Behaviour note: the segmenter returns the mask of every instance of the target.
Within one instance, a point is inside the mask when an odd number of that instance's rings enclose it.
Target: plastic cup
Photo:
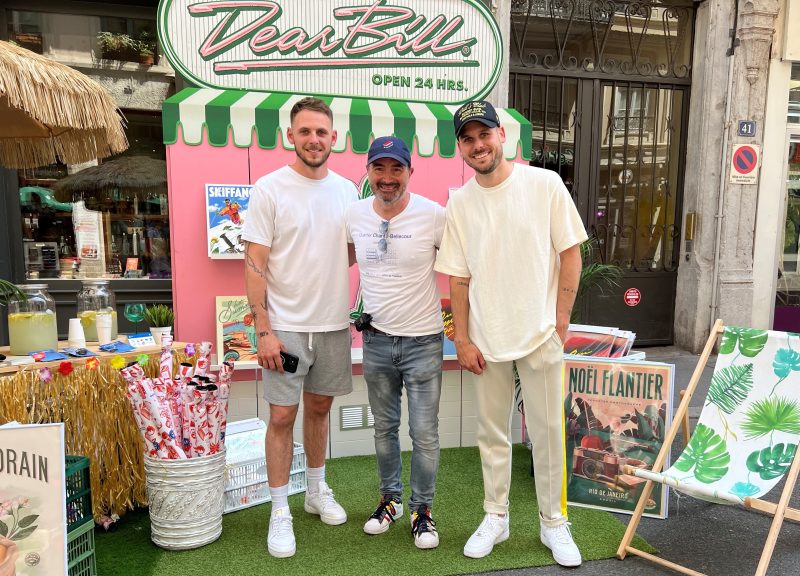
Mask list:
[[[96,325],[98,337],[98,341],[100,345],[111,343],[112,325],[112,320],[111,315],[105,314],[98,314],[96,317]]]
[[[85,336],[82,324],[80,318],[69,318],[68,343],[69,347],[74,348],[86,348],[86,343]]]

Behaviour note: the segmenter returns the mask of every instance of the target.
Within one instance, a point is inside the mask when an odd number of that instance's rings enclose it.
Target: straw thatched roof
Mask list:
[[[124,151],[129,146],[123,128],[123,119],[112,96],[100,85],[83,74],[64,65],[4,41],[0,41],[0,165],[10,168],[30,168],[54,163],[57,159],[68,164],[82,163],[97,158],[102,158]]]
[[[166,188],[167,176],[166,162],[146,156],[123,156],[83,170],[60,180],[53,184],[52,189],[58,194],[95,191],[114,188],[121,189],[133,189]]]

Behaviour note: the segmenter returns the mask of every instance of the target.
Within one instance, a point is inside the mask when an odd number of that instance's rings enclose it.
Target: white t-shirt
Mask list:
[[[299,174],[288,165],[258,179],[252,191],[242,236],[243,240],[271,247],[267,268],[267,301],[272,329],[302,332],[320,332],[344,329],[349,326],[349,283],[347,242],[344,217],[347,206],[359,198],[354,183],[330,171],[323,180],[309,179]]]
[[[526,356],[550,337],[555,328],[559,262],[558,253],[586,240],[587,235],[575,205],[557,172],[514,163],[511,175],[500,185],[490,188],[481,187],[473,178],[451,196],[447,206],[447,222],[435,269],[445,274],[471,278],[469,289],[469,336],[487,360],[497,362],[514,360]]]
[[[433,268],[437,249],[441,242],[445,219],[445,209],[437,203],[412,193],[409,203],[401,213],[391,219],[385,234],[381,234],[381,225],[385,220],[374,211],[374,198],[368,198],[351,205],[346,215],[348,241],[354,243],[359,267],[364,310],[373,316],[372,325],[377,329],[396,336],[418,336],[436,333],[443,330],[441,306]]]

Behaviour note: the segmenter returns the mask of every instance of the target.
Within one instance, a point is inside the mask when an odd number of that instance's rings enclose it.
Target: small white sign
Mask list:
[[[61,576],[67,574],[65,460],[63,438],[64,424],[28,425],[9,424],[0,428],[0,568],[7,568],[5,561],[15,558],[15,566],[1,573],[22,576]]]
[[[743,144],[735,146],[731,157],[730,180],[731,183],[738,184],[753,185],[758,183],[758,168],[760,160],[760,147],[750,144]]]

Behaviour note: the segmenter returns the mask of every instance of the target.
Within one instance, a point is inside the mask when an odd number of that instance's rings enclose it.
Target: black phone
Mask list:
[[[280,354],[282,361],[284,371],[291,373],[295,373],[297,370],[299,361],[299,357],[295,355],[282,351],[281,350]]]

